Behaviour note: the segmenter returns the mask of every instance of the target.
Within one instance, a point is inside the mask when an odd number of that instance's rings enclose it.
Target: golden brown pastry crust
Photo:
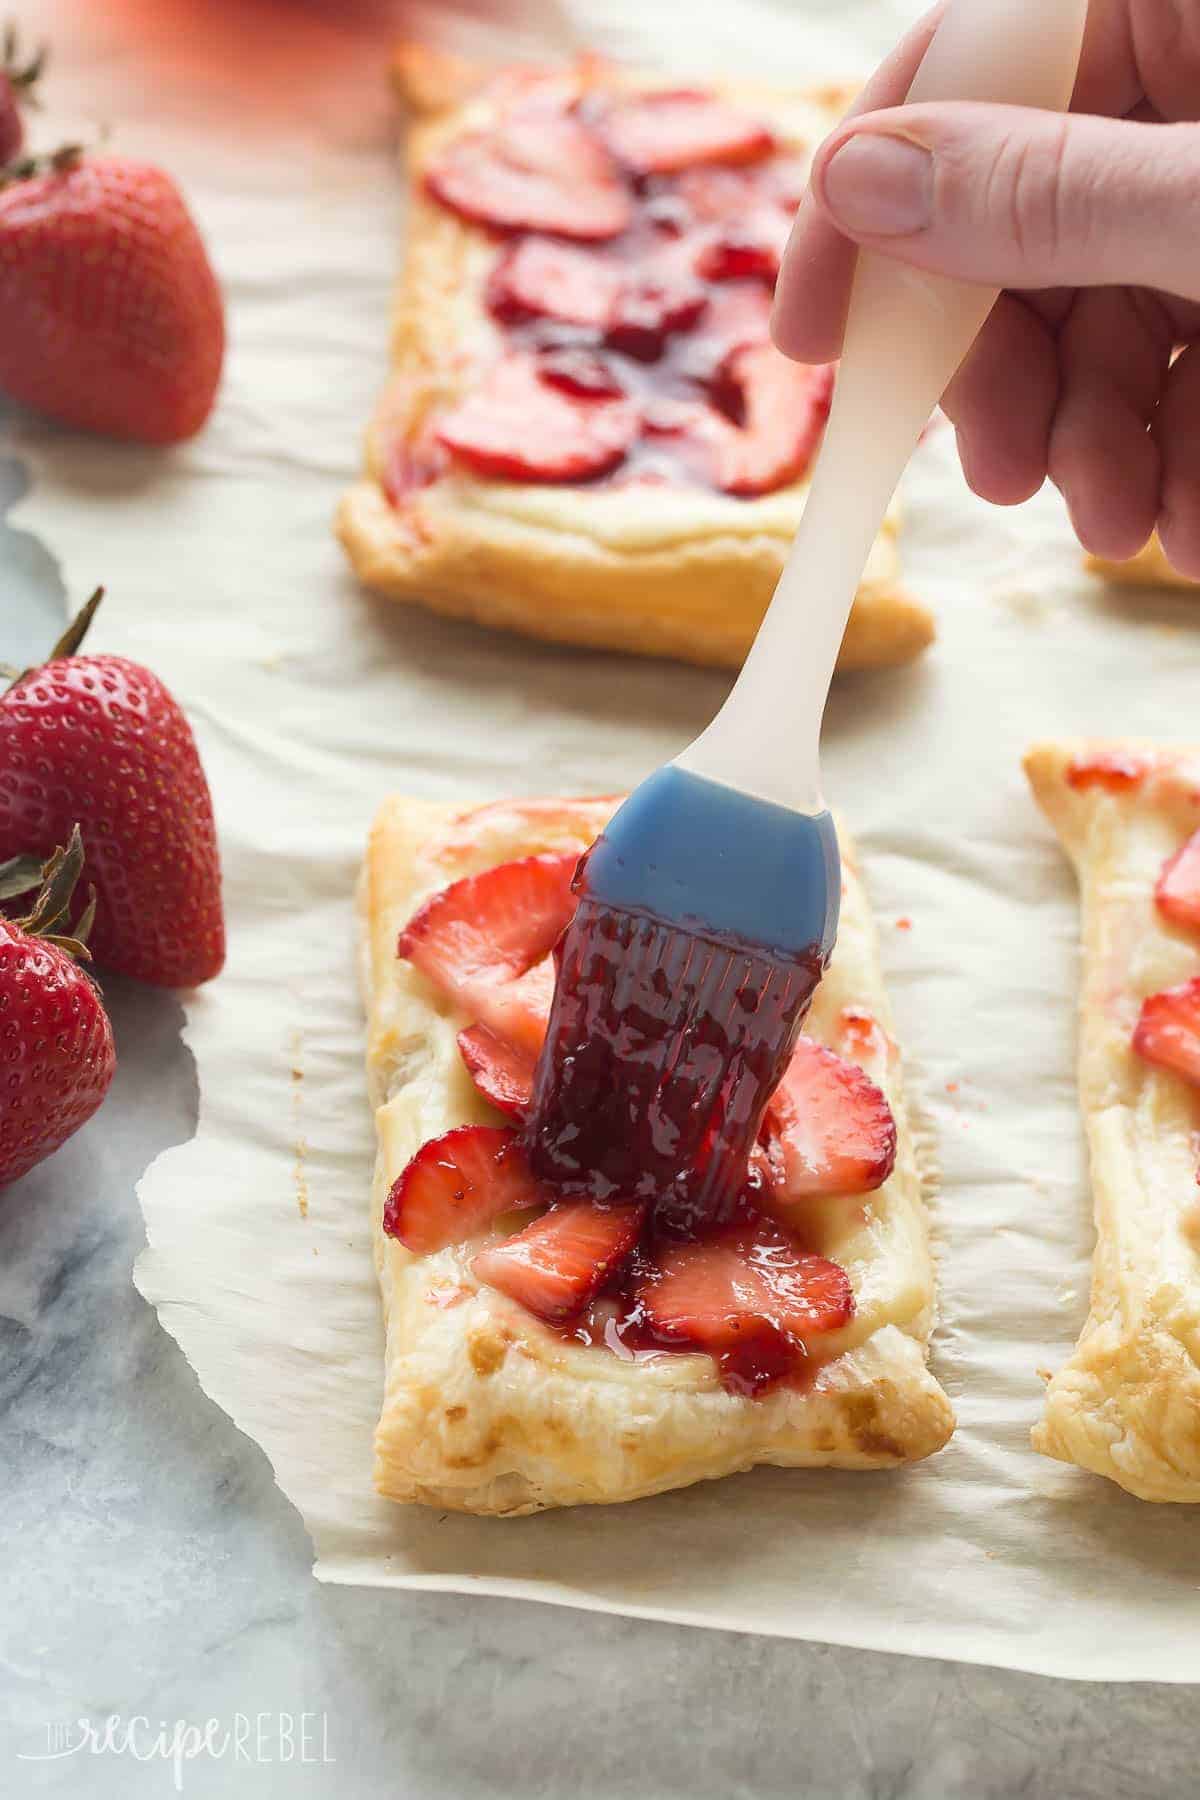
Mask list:
[[[1088,1138],[1097,1233],[1089,1314],[1074,1352],[1048,1385],[1043,1419],[1032,1434],[1035,1449],[1108,1477],[1142,1500],[1200,1502],[1200,1190],[1197,1186],[1198,1096],[1180,1077],[1148,1065],[1132,1050],[1131,1037],[1144,998],[1200,973],[1200,941],[1160,918],[1152,894],[1163,863],[1192,833],[1200,820],[1200,750],[1165,749],[1146,744],[1058,741],[1031,748],[1024,763],[1035,795],[1077,868],[1083,918],[1083,966],[1080,1008],[1079,1091]],[[1150,757],[1153,770],[1140,785],[1123,792],[1070,785],[1066,774],[1075,759],[1113,752]]]
[[[479,67],[408,44],[396,55],[397,80],[418,118],[409,135],[410,199],[407,254],[392,321],[392,376],[367,437],[365,476],[345,494],[337,516],[337,531],[361,580],[389,596],[535,637],[732,667],[741,663],[774,587],[804,504],[804,481],[749,501],[696,488],[528,486],[486,480],[457,469],[393,507],[381,483],[390,444],[417,429],[430,410],[460,399],[478,352],[494,344],[496,332],[482,305],[483,281],[495,254],[494,241],[423,194],[421,175],[442,143],[487,114]],[[909,661],[934,638],[933,618],[899,586],[894,511],[879,536],[848,625],[839,665],[844,670]],[[721,89],[755,104],[808,145],[834,122],[848,98],[845,90],[829,87],[803,95],[727,85]],[[584,59],[581,78],[629,87],[660,85]]]
[[[381,1232],[382,1205],[389,1186],[422,1142],[457,1124],[497,1119],[478,1097],[458,1055],[454,1036],[464,1022],[395,951],[398,932],[422,898],[460,876],[522,854],[587,845],[602,826],[613,802],[534,802],[490,807],[458,819],[446,809],[397,797],[386,802],[374,824],[360,890],[362,967],[369,1019],[367,1068],[379,1144],[371,1207],[387,1332],[385,1397],[376,1440],[376,1486],[387,1497],[477,1513],[516,1514],[559,1505],[632,1499],[762,1464],[888,1468],[940,1449],[954,1426],[949,1402],[925,1365],[934,1294],[920,1176],[879,969],[872,920],[852,865],[847,864],[842,926],[835,961],[819,992],[810,1024],[815,1034],[861,1062],[889,1094],[901,1138],[895,1174],[862,1202],[830,1201],[824,1248],[848,1268],[859,1309],[808,1392],[777,1391],[756,1402],[724,1392],[710,1358],[672,1354],[637,1363],[563,1340],[510,1300],[475,1281],[468,1265],[481,1240],[419,1259]],[[855,1049],[843,1012],[863,1008],[879,1023],[866,1053]]]
[[[1123,562],[1116,562],[1090,555],[1085,558],[1086,568],[1112,582],[1131,585],[1164,586],[1195,590],[1198,584],[1177,571],[1168,560],[1156,533],[1136,556]]]

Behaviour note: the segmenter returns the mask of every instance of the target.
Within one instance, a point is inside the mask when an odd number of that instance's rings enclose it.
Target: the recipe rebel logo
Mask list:
[[[209,1718],[200,1724],[186,1720],[152,1720],[142,1714],[124,1718],[116,1713],[99,1722],[86,1718],[46,1725],[44,1749],[17,1752],[18,1761],[42,1762],[89,1756],[125,1757],[141,1763],[160,1763],[169,1768],[174,1791],[183,1793],[186,1764],[202,1758],[249,1766],[335,1763],[330,1741],[328,1717],[324,1712],[281,1712],[234,1713],[230,1719]]]

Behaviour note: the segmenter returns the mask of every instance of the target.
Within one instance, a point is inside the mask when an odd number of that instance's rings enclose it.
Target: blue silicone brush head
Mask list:
[[[752,797],[673,765],[660,770],[634,792],[587,855],[576,878],[579,906],[558,950],[559,973],[549,1026],[536,1074],[529,1146],[534,1171],[564,1192],[654,1200],[660,1226],[683,1230],[730,1213],[741,1193],[767,1101],[781,1077],[836,937],[841,868],[830,814],[806,815]]]

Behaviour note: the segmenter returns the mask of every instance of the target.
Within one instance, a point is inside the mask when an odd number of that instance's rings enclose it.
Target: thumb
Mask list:
[[[844,235],[900,260],[953,277],[1005,288],[1124,284],[1157,287],[1187,298],[1200,299],[1200,246],[1196,197],[1200,190],[1200,126],[1151,124],[971,103],[907,106],[848,120],[819,148],[811,183],[816,203]]]

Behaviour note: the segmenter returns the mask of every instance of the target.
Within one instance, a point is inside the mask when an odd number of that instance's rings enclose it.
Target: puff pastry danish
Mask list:
[[[1087,568],[1111,581],[1123,584],[1185,588],[1195,588],[1197,583],[1178,572],[1168,560],[1156,533],[1136,556],[1123,562],[1116,562],[1090,555],[1085,560]]]
[[[411,184],[406,261],[393,315],[392,374],[368,435],[365,476],[343,497],[336,529],[363,582],[390,596],[540,638],[737,667],[758,627],[804,505],[807,471],[827,405],[831,374],[790,365],[768,343],[769,300],[779,256],[803,181],[806,151],[834,123],[848,96],[836,88],[793,94],[745,88],[663,93],[661,84],[588,58],[563,71],[512,69],[491,73],[409,46],[396,58],[399,83],[417,117],[408,141]],[[910,660],[933,638],[931,615],[900,587],[894,510],[875,544],[843,642],[841,668],[865,668]]]
[[[614,801],[538,801],[488,806],[464,815],[415,800],[392,798],[375,820],[360,888],[362,969],[369,1019],[367,1067],[379,1138],[371,1206],[386,1322],[386,1385],[376,1442],[376,1483],[383,1496],[483,1514],[517,1514],[560,1505],[627,1500],[764,1464],[888,1468],[937,1451],[954,1427],[949,1401],[925,1365],[935,1295],[919,1169],[878,962],[873,924],[845,837],[842,924],[834,960],[818,991],[807,1031],[863,1070],[886,1095],[895,1121],[891,1175],[872,1193],[815,1202],[806,1216],[805,1247],[826,1270],[834,1258],[853,1290],[853,1315],[821,1339],[808,1379],[776,1385],[756,1396],[731,1389],[711,1356],[672,1349],[627,1351],[611,1338],[548,1326],[471,1266],[498,1238],[488,1224],[426,1254],[416,1254],[383,1229],[385,1204],[417,1152],[455,1127],[504,1123],[472,1083],[458,1042],[472,1015],[397,953],[398,934],[412,935],[414,911],[451,884],[505,867],[535,869],[581,852],[601,830]],[[549,994],[549,961],[515,984],[522,995]]]
[[[1037,798],[1079,873],[1083,918],[1083,967],[1080,1012],[1079,1087],[1089,1146],[1097,1235],[1089,1315],[1073,1354],[1049,1383],[1043,1419],[1032,1434],[1037,1450],[1106,1476],[1143,1500],[1200,1502],[1200,1073],[1200,808],[1200,750],[1165,749],[1139,743],[1056,742],[1037,745],[1026,757],[1026,770]]]

